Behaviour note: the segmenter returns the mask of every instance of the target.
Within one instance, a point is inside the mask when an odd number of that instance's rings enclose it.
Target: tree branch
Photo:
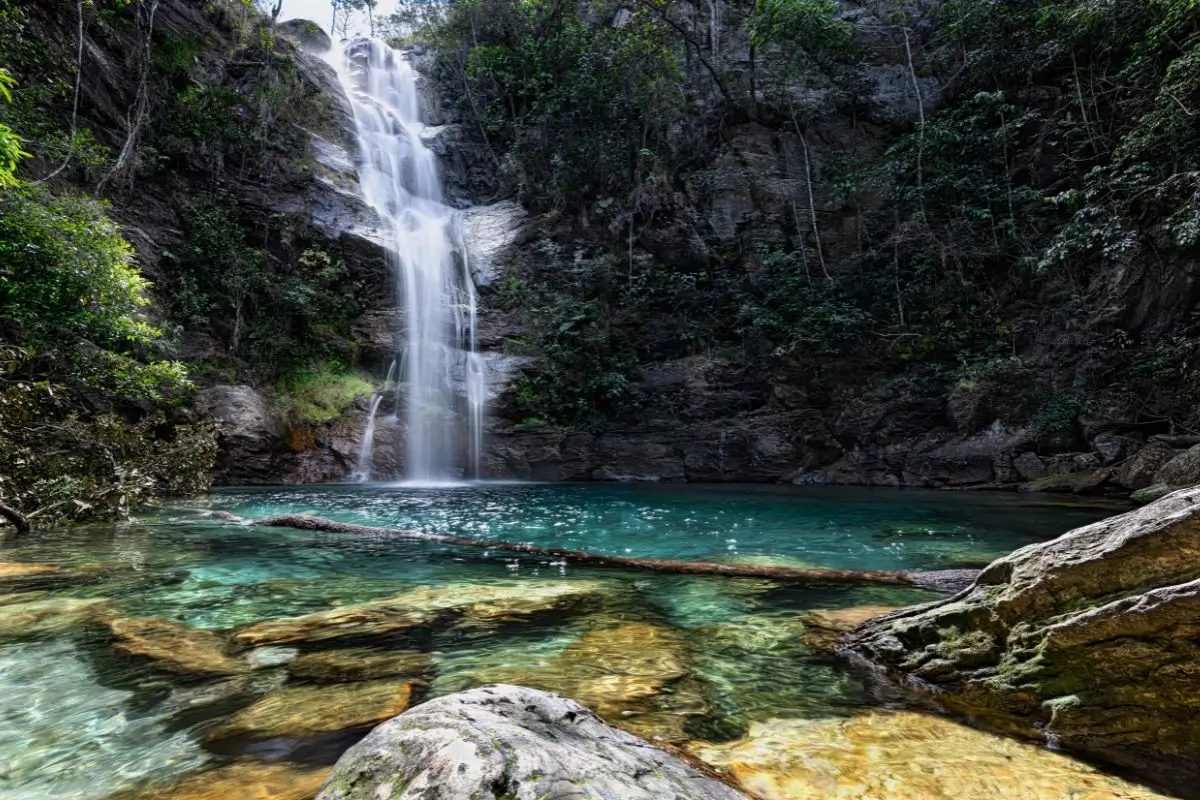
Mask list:
[[[0,504],[0,516],[6,520],[15,527],[18,534],[27,534],[31,532],[32,528],[27,519],[18,511],[6,505]]]
[[[283,527],[314,531],[400,538],[553,558],[593,567],[664,573],[759,578],[819,585],[871,585],[906,586],[946,591],[961,589],[971,584],[979,572],[975,570],[953,570],[906,572],[871,570],[844,570],[711,562],[692,562],[604,555],[582,551],[430,533],[411,530],[366,526],[329,520],[305,514],[277,516],[251,521],[254,526]],[[234,516],[221,514],[221,518],[237,520]]]

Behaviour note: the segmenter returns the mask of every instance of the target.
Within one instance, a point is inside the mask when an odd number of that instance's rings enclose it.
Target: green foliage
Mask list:
[[[852,29],[848,22],[838,18],[839,8],[837,0],[756,0],[754,12],[748,23],[748,32],[752,43],[759,47],[775,44],[802,49],[810,53],[825,53],[842,51],[850,47]]]
[[[22,150],[20,137],[10,128],[4,124],[0,124],[0,189],[14,186],[19,184],[15,174],[19,161],[30,154]],[[16,82],[5,69],[0,68],[0,103],[12,102],[11,88]]]
[[[49,379],[32,377],[33,351],[0,346],[0,449],[5,455],[5,469],[0,474],[0,501],[23,510],[38,524],[124,517],[139,506],[149,504],[164,496],[194,494],[208,489],[217,443],[217,429],[214,423],[172,425],[160,411],[131,422],[115,413],[84,415],[70,387]]]
[[[266,373],[326,353],[349,318],[359,313],[358,287],[348,280],[346,263],[317,247],[293,248],[291,261],[273,257],[267,250],[250,242],[241,223],[238,203],[230,196],[213,195],[189,200],[184,206],[185,246],[170,256],[168,274],[172,315],[194,329],[209,329],[224,342],[229,353],[266,367]],[[277,224],[277,236],[298,240],[297,221],[282,217],[271,220]]]
[[[97,201],[73,195],[55,195],[33,188],[17,188],[0,192],[0,331],[5,339],[51,354],[69,368],[76,379],[125,399],[162,401],[179,395],[190,387],[181,366],[155,359],[164,344],[161,332],[139,315],[148,304],[148,285],[132,261],[132,251]]]
[[[665,146],[665,125],[679,101],[676,63],[662,28],[647,11],[638,10],[621,26],[589,22],[557,0],[465,0],[452,4],[448,20],[430,34],[438,44],[442,67],[462,89],[463,112],[477,119],[493,147],[505,150],[504,169],[512,176],[526,205],[541,209],[576,207],[587,198],[627,190],[640,181],[646,163]]]
[[[361,376],[335,361],[326,360],[320,362],[290,369],[280,381],[277,398],[280,409],[298,422],[319,424],[338,418],[355,400],[370,396],[376,388]]]

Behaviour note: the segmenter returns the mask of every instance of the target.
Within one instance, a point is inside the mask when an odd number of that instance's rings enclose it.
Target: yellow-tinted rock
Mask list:
[[[501,585],[465,584],[417,589],[391,598],[348,606],[297,617],[265,621],[240,628],[234,634],[233,641],[239,648],[347,639],[367,639],[383,637],[411,628],[456,624],[492,624],[524,620],[541,613],[594,607],[612,587],[604,581],[522,581]]]
[[[0,639],[33,637],[40,638],[59,634],[99,617],[107,601],[100,599],[51,598],[37,601],[5,605],[0,613]]]
[[[260,740],[278,738],[304,739],[379,723],[401,713],[411,705],[416,686],[412,682],[375,681],[340,685],[289,687],[272,692],[254,704],[231,715],[222,726],[209,733],[205,740],[212,742],[233,738]]]
[[[686,738],[682,729],[687,716],[706,712],[706,707],[698,686],[686,679],[691,665],[687,650],[679,635],[667,628],[642,622],[632,622],[590,631],[546,663],[532,668],[494,667],[478,671],[474,676],[477,683],[511,683],[555,692],[589,707],[608,722],[645,737],[665,741],[681,741]]]
[[[225,642],[222,637],[211,631],[190,628],[184,625],[163,619],[146,619],[126,618],[110,620],[106,623],[116,640],[114,647],[117,651],[128,655],[152,660],[156,667],[176,674],[198,676],[226,676],[249,672],[248,663],[230,657],[224,653]]]
[[[51,574],[56,574],[62,571],[60,565],[50,564],[0,562],[0,584],[12,581],[16,581],[30,577]]]
[[[369,648],[349,648],[345,649],[303,654],[290,663],[288,670],[291,675],[302,680],[324,683],[351,682],[393,677],[428,677],[434,669],[430,654],[413,651],[388,651]]]
[[[329,772],[327,768],[308,768],[286,763],[239,762],[215,769],[191,773],[169,784],[150,787],[131,795],[121,795],[119,800],[313,800]]]
[[[901,607],[880,605],[870,605],[839,609],[827,609],[810,612],[800,619],[806,628],[801,640],[815,649],[830,652],[836,650],[842,638],[851,630],[867,620],[895,611]]]
[[[943,718],[914,713],[877,711],[843,720],[773,720],[753,724],[745,738],[723,745],[696,743],[688,749],[711,766],[726,771],[748,790],[767,800],[1028,800],[1165,800],[1165,797],[1106,774],[1070,758],[1029,744],[984,733]]]

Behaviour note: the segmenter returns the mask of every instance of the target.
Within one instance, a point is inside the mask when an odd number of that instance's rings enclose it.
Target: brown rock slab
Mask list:
[[[603,581],[524,581],[505,584],[464,584],[416,589],[390,598],[338,608],[297,617],[265,621],[238,629],[231,640],[239,647],[319,642],[343,639],[362,639],[382,638],[408,629],[444,625],[487,625],[526,621],[540,614],[592,608],[610,591],[611,585]]]
[[[405,711],[412,703],[417,686],[412,682],[386,680],[324,686],[285,687],[269,694],[257,702],[233,714],[219,727],[206,735],[206,742],[213,743],[235,738],[258,740],[281,738],[296,739],[311,738],[380,723]]]
[[[251,671],[246,662],[225,655],[225,638],[212,631],[196,629],[164,619],[119,618],[106,621],[107,626],[115,638],[114,649],[126,655],[148,659],[158,668],[176,674],[201,677],[212,677],[236,675]]]
[[[311,800],[316,796],[329,772],[328,768],[312,768],[286,763],[239,762],[214,769],[191,773],[171,783],[153,786],[132,794],[123,794],[111,800]]]
[[[817,650],[828,652],[835,651],[843,638],[849,631],[868,620],[893,612],[903,607],[882,605],[870,605],[839,609],[824,609],[811,612],[801,618],[805,630],[801,637],[802,641]]]
[[[689,678],[691,663],[687,648],[679,634],[661,626],[640,622],[629,622],[588,632],[542,666],[530,668],[495,667],[482,669],[473,676],[478,683],[514,683],[554,692],[577,701],[591,709],[608,722],[638,735],[661,741],[675,742],[686,740],[682,727],[688,716],[705,713],[707,708],[697,683]]]
[[[695,743],[688,748],[694,756],[735,778],[742,787],[766,800],[1019,800],[1062,798],[1077,800],[1167,800],[1164,796],[1117,778],[1071,758],[1030,744],[978,731],[939,717],[909,712],[878,711],[843,719],[776,719],[753,723],[744,738],[724,744]]]
[[[429,677],[435,668],[429,654],[416,651],[388,651],[369,648],[348,648],[344,649],[303,654],[290,663],[288,671],[294,678],[317,683],[333,683],[354,682],[394,677]]]
[[[59,634],[100,617],[107,603],[104,599],[53,598],[6,605],[0,613],[0,639],[13,638],[41,638]]]
[[[104,569],[99,567],[68,569],[56,564],[0,562],[0,592],[18,592],[31,590],[50,589],[91,582],[103,575]]]

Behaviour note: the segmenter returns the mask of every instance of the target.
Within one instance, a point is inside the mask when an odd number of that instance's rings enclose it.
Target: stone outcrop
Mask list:
[[[845,651],[931,692],[945,706],[1016,733],[1050,740],[1066,749],[1107,761],[1175,789],[1193,791],[1200,766],[1200,518],[1199,487],[1175,492],[1146,507],[1075,530],[1049,542],[1028,546],[990,564],[971,588],[950,599],[890,615],[868,623],[850,635]]]
[[[270,620],[245,626],[234,632],[232,641],[235,646],[245,648],[278,645],[380,639],[415,628],[490,625],[528,620],[540,614],[593,609],[602,599],[611,586],[603,581],[541,582],[526,581],[518,584],[481,585],[465,584],[413,590],[391,598],[341,607],[298,617]]]
[[[287,687],[271,693],[255,703],[233,714],[219,727],[207,734],[206,741],[211,744],[228,740],[307,739],[341,732],[376,724],[402,713],[412,704],[418,685],[412,682],[381,680],[328,686]]]
[[[1096,800],[1162,800],[1166,797],[1044,748],[979,731],[936,716],[910,712],[877,711],[841,719],[772,719],[753,723],[744,737],[724,744],[695,743],[688,750],[716,768],[728,771],[743,787],[765,800],[1035,800],[1074,798]]]
[[[162,619],[116,618],[105,622],[115,640],[113,649],[126,655],[147,660],[157,668],[167,672],[194,677],[216,677],[237,675],[249,672],[251,668],[248,663],[228,656],[224,653],[225,639],[212,631],[190,628],[181,624]]]
[[[378,727],[340,758],[318,800],[492,800],[508,799],[585,800],[746,800],[746,796],[682,761],[623,731],[611,728],[580,704],[547,693],[515,686],[495,685],[432,700]]]
[[[265,763],[244,760],[213,769],[197,771],[169,783],[156,784],[139,791],[125,793],[115,796],[110,800],[311,800],[320,789],[328,770],[283,763]]]

